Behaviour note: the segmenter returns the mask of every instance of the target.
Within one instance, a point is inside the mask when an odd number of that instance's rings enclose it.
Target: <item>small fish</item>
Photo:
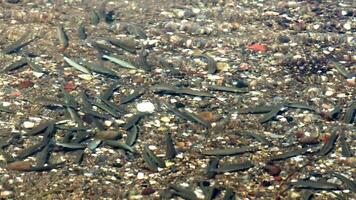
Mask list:
[[[260,118],[260,123],[262,124],[267,122],[271,120],[279,113],[282,108],[283,108],[284,104],[278,104],[280,105],[276,105],[271,111],[264,115],[264,116],[261,120]]]
[[[126,141],[125,143],[130,146],[133,146],[135,143],[138,137],[139,130],[137,125],[135,125],[131,127],[127,132],[127,136]]]
[[[171,133],[166,133],[165,136],[166,153],[166,158],[170,160],[170,159],[174,159],[176,155],[176,152],[175,147],[173,142]]]
[[[170,105],[163,102],[163,106],[167,108],[168,110],[172,112],[179,117],[186,120],[196,123],[198,123],[206,127],[206,128],[210,128],[211,126],[212,125],[208,122],[202,119],[196,115],[193,114],[187,111],[181,111]]]
[[[130,63],[120,59],[116,57],[105,55],[102,56],[102,57],[114,63],[119,65],[124,68],[133,69],[137,69],[137,67],[136,67]]]
[[[270,159],[270,161],[276,161],[283,160],[293,157],[300,155],[303,155],[307,153],[310,148],[311,147],[306,147],[304,148],[298,149],[290,151],[274,156],[273,155]]]
[[[110,107],[106,104],[102,102],[92,100],[92,102],[90,102],[99,108],[107,112],[111,115],[116,118],[119,118],[120,117],[119,113],[116,112],[116,110]]]
[[[323,190],[339,190],[340,188],[338,185],[326,182],[327,181],[322,181],[302,180],[299,180],[296,182],[289,183],[296,188],[306,189]]]
[[[83,122],[78,113],[74,109],[70,107],[66,107],[66,109],[69,113],[72,120],[73,121],[78,124],[78,127],[84,127],[84,126]]]
[[[58,25],[57,28],[57,36],[59,41],[62,46],[62,50],[65,50],[69,45],[69,40],[67,34],[65,32],[63,25]]]
[[[116,77],[118,77],[115,71],[109,68],[105,67],[103,63],[99,64],[91,62],[86,62],[88,61],[81,60],[80,63],[88,68],[89,70],[94,72],[100,74],[115,78]]]
[[[112,62],[121,66],[122,67],[130,69],[137,69],[137,67],[136,67],[130,63],[120,59],[113,56],[103,55],[103,59],[104,58],[111,61]]]
[[[248,169],[254,167],[254,164],[252,162],[248,161],[241,163],[236,163],[220,164],[220,165],[216,170],[217,173],[221,173],[232,172],[240,171]]]
[[[65,162],[58,162],[60,163],[50,164],[46,166],[34,166],[28,169],[27,171],[37,171],[35,172],[49,171],[53,169],[61,168],[63,167]]]
[[[182,197],[183,199],[190,200],[198,200],[198,198],[195,193],[191,190],[187,188],[177,185],[174,185],[172,183],[169,187],[174,191],[173,194]]]
[[[350,190],[355,193],[356,191],[356,182],[352,180],[351,180],[343,175],[339,173],[333,172],[331,174],[342,181],[348,188]]]
[[[102,41],[97,41],[99,42],[93,41],[91,41],[90,44],[100,52],[106,52],[116,54],[122,54],[121,51],[108,45],[109,44],[106,44]]]
[[[136,114],[127,120],[126,124],[123,127],[123,129],[127,131],[128,130],[133,126],[137,124],[140,120],[140,119],[146,115],[147,115],[147,113],[143,113],[139,112],[141,113]]]
[[[216,173],[219,163],[219,159],[217,158],[212,158],[214,159],[210,159],[206,169],[206,174],[208,179],[210,179],[214,178],[217,173],[217,171]]]
[[[211,124],[207,121],[203,119],[199,116],[195,114],[184,110],[183,112],[182,110],[182,114],[187,118],[185,119],[189,119],[190,121],[195,122],[202,125],[207,128],[211,128]]]
[[[127,112],[124,110],[122,106],[118,105],[117,104],[112,102],[108,100],[102,100],[106,105],[113,109],[117,112],[122,114],[125,113]]]
[[[87,129],[88,128],[82,127],[69,127],[61,125],[56,125],[55,127],[58,129],[70,131],[86,131]]]
[[[225,92],[240,93],[248,93],[248,90],[243,88],[231,87],[222,86],[214,85],[209,85],[207,86],[209,90],[223,91]]]
[[[287,106],[285,107],[297,109],[307,110],[314,111],[315,113],[316,109],[310,106],[301,104],[293,103],[288,103],[284,105]]]
[[[64,143],[56,142],[55,145],[63,148],[70,149],[84,149],[88,146],[85,145],[73,143]]]
[[[145,163],[146,167],[150,170],[154,172],[158,172],[158,167],[157,163],[154,162],[150,157],[148,153],[144,150],[142,153],[142,157]]]
[[[241,147],[234,148],[220,149],[206,150],[201,152],[203,155],[208,156],[228,156],[245,153],[248,152],[253,152],[257,150],[258,149],[251,147],[247,146],[243,146]]]
[[[355,121],[356,109],[356,101],[354,101],[346,111],[343,118],[343,122],[346,123],[353,123],[354,119]]]
[[[121,98],[120,99],[120,104],[125,104],[130,102],[140,97],[141,96],[145,93],[145,90],[142,88],[138,88],[136,89],[130,94]]]
[[[146,165],[151,171],[158,172],[158,167],[165,167],[165,165],[164,161],[156,156],[148,147],[148,145],[145,145],[144,149],[142,153],[142,157],[146,164]]]
[[[64,56],[65,57],[63,57],[66,62],[71,66],[80,71],[87,74],[91,74],[91,73],[88,69],[81,65],[69,58]]]
[[[339,139],[340,145],[342,150],[341,152],[342,156],[347,157],[352,157],[353,154],[348,144],[347,143],[346,139],[347,139],[345,135],[343,134],[342,134]]]
[[[86,128],[85,130],[77,130],[77,132],[74,139],[70,142],[73,144],[78,144],[88,139],[89,137],[90,139],[90,135],[86,132]]]
[[[329,137],[328,141],[324,145],[317,154],[317,155],[321,156],[325,156],[329,153],[331,152],[334,147],[334,145],[338,137],[338,134],[334,133],[332,133]]]
[[[26,32],[23,36],[13,43],[3,49],[2,53],[7,54],[9,54],[14,53],[18,51],[22,48],[26,46],[35,40],[37,38],[32,39],[28,41],[26,41],[26,38],[32,33],[30,32]]]
[[[134,42],[131,42],[120,40],[113,38],[106,38],[104,39],[113,45],[126,51],[130,53],[135,54],[136,52],[136,48]]]
[[[151,71],[152,69],[151,63],[150,65],[147,60],[148,53],[146,51],[142,50],[140,52],[139,50],[138,57],[138,62],[142,69],[146,71]]]
[[[160,158],[155,155],[153,151],[151,151],[148,147],[148,145],[145,145],[144,150],[155,163],[156,163],[158,167],[164,168],[165,166],[165,162]]]
[[[37,165],[38,167],[43,166],[47,163],[49,158],[51,149],[52,149],[51,144],[47,144],[42,151],[38,154],[37,159]]]
[[[41,68],[41,67],[30,60],[28,58],[27,63],[31,69],[37,72],[42,73],[48,73],[46,71]]]
[[[53,124],[53,122],[49,121],[42,121],[39,125],[30,130],[31,131],[26,132],[26,135],[30,135],[33,136],[41,133],[45,131],[49,126]]]
[[[115,82],[113,83],[105,90],[104,90],[100,96],[100,99],[105,100],[109,100],[115,91],[121,87],[120,83],[119,82]]]
[[[77,30],[77,34],[78,36],[81,40],[85,40],[87,37],[86,31],[84,26],[82,25],[80,25]]]
[[[130,152],[134,152],[133,148],[124,143],[119,142],[115,140],[108,140],[104,141],[104,143],[105,144],[114,148],[119,148]]]
[[[1,73],[6,73],[20,68],[28,64],[28,62],[26,58],[21,58],[20,60],[16,61],[8,66],[2,70],[1,69]]]
[[[21,151],[20,152],[16,158],[18,160],[22,160],[40,151],[44,148],[46,144],[45,145],[44,141],[42,141],[38,143],[29,147],[28,148]]]
[[[126,29],[130,34],[135,35],[135,36],[140,38],[141,39],[147,39],[147,35],[145,33],[141,28],[136,25],[132,24],[128,24],[126,27]]]
[[[94,111],[90,109],[85,108],[81,108],[81,109],[80,111],[88,115],[90,115],[97,118],[102,119],[108,119],[108,117],[98,112]]]
[[[344,67],[340,66],[340,64],[336,62],[333,62],[334,65],[337,70],[337,72],[338,70],[340,74],[346,78],[350,78],[351,76],[351,75]]]
[[[217,62],[211,57],[207,55],[202,55],[199,57],[202,57],[206,59],[207,61],[207,66],[208,72],[209,74],[213,74],[216,73],[217,69]]]
[[[276,107],[274,106],[256,106],[258,107],[250,108],[249,108],[244,111],[238,111],[239,114],[261,114],[270,112]]]

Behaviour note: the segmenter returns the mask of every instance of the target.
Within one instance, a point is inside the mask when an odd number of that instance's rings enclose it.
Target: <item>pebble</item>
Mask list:
[[[271,164],[267,165],[264,167],[264,169],[269,175],[274,176],[278,175],[281,171],[281,168],[279,166],[275,165],[269,165]]]
[[[218,71],[228,71],[230,69],[230,65],[228,63],[224,62],[219,62],[218,61],[217,66]]]
[[[105,120],[104,123],[105,126],[110,127],[111,126],[113,122],[108,120]]]
[[[346,80],[348,85],[354,87],[356,86],[356,77],[351,77],[353,78],[349,78]]]
[[[79,74],[78,77],[85,80],[92,80],[93,78],[93,76],[89,74]]]
[[[141,194],[144,195],[148,195],[152,194],[156,192],[153,188],[145,188],[142,192]]]
[[[10,191],[4,190],[6,191],[1,191],[0,196],[4,197],[12,195],[13,193],[14,192]]]
[[[21,171],[25,171],[31,168],[32,166],[30,162],[26,161],[17,161],[12,163],[11,163],[7,165],[7,169],[12,170]]]
[[[200,111],[199,116],[205,120],[205,121],[212,122],[216,122],[219,118],[220,117],[210,112],[201,112]]]
[[[351,24],[352,23],[348,22],[343,25],[344,29],[349,30],[351,30],[352,26],[351,28]]]
[[[147,112],[151,113],[154,112],[155,108],[156,107],[152,104],[154,103],[148,102],[141,102],[143,103],[138,103],[136,107],[138,111],[143,112]]]
[[[35,125],[35,123],[30,121],[26,121],[23,123],[23,127],[29,129],[34,127]]]
[[[325,96],[330,97],[334,95],[335,93],[335,91],[333,90],[328,90],[325,92]]]
[[[137,179],[141,180],[144,179],[145,176],[143,172],[139,172],[137,175]]]
[[[170,122],[170,118],[166,116],[162,117],[159,119],[163,122],[167,122],[166,123]]]

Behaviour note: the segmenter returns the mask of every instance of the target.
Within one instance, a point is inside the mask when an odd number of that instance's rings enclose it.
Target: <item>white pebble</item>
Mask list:
[[[4,102],[1,104],[5,107],[7,107],[11,105],[11,103],[9,102]]]
[[[334,95],[336,93],[334,91],[330,90],[329,90],[325,92],[325,96],[329,97]]]
[[[136,107],[138,111],[143,112],[150,112],[150,113],[154,112],[155,108],[155,106],[150,102],[141,102],[143,103],[138,103]]]
[[[5,196],[3,197],[11,195],[14,193],[11,191],[1,191],[1,196]]]
[[[137,179],[141,180],[144,179],[144,173],[143,172],[139,172],[137,175]]]
[[[35,123],[30,121],[26,121],[23,123],[23,127],[25,128],[29,128],[27,129],[32,128],[33,128],[35,124]]]
[[[344,29],[349,30],[351,30],[352,26],[351,28],[351,24],[352,23],[348,22],[343,25]]]
[[[105,119],[104,125],[108,127],[110,127],[112,125],[112,121],[106,120]]]

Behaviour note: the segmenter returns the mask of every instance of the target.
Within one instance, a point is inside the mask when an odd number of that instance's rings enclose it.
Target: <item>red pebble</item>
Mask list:
[[[282,181],[282,180],[281,176],[274,176],[274,180],[278,182]]]
[[[319,143],[319,139],[318,137],[306,136],[304,137],[299,139],[299,141],[301,144],[305,144],[309,145],[313,144],[317,144]]]
[[[69,92],[73,91],[76,87],[73,81],[68,81],[64,86],[65,91]]]
[[[322,135],[324,136],[320,136],[320,140],[325,144],[329,141],[330,136],[328,135]]]
[[[249,45],[247,48],[252,51],[256,52],[260,52],[263,53],[267,51],[267,47],[265,45],[257,44],[251,44],[253,45]]]
[[[152,194],[156,192],[157,191],[152,188],[145,188],[142,192],[141,194],[144,195],[148,195]]]
[[[9,96],[14,97],[18,97],[22,95],[22,93],[18,91],[14,91],[10,93]]]
[[[299,138],[303,138],[305,135],[303,132],[299,131],[295,133],[296,137]]]
[[[24,89],[32,86],[35,84],[31,81],[27,80],[20,82],[18,86],[19,86],[20,89]]]
[[[278,175],[281,171],[281,168],[279,166],[271,164],[267,164],[265,167],[264,165],[264,169],[269,175],[274,176]]]

